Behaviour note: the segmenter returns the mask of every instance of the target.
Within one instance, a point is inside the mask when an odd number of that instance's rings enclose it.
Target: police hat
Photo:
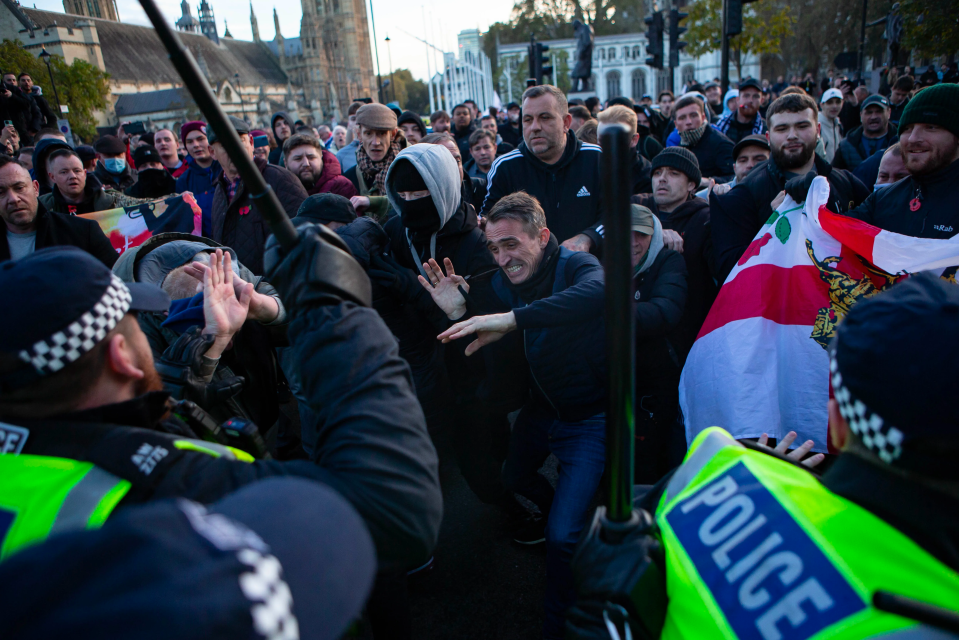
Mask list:
[[[959,323],[959,286],[925,273],[910,277],[879,294],[857,303],[838,327],[830,348],[832,384],[840,412],[864,445],[886,463],[912,469],[926,476],[956,478],[958,474],[954,459],[944,460],[939,465],[928,452],[917,453],[910,445],[923,440],[959,442],[959,407],[955,394],[955,380],[959,378],[959,342],[954,338]]]
[[[374,545],[359,514],[341,495],[325,485],[297,478],[272,478],[248,486],[206,508],[188,500],[161,500],[115,513],[100,530],[64,533],[36,546],[16,552],[0,565],[0,593],[5,605],[4,628],[20,631],[18,637],[51,638],[234,640],[241,638],[293,638],[329,640],[341,638],[351,622],[359,617],[377,571]]]
[[[23,364],[14,371],[3,371],[0,380],[0,391],[22,387],[44,376],[54,374],[92,350],[117,324],[128,311],[166,311],[169,305],[169,296],[157,287],[145,284],[125,284],[103,264],[87,252],[73,246],[58,246],[39,250],[21,259],[0,263],[0,289],[12,304],[7,305],[0,317],[0,351],[17,356]]]

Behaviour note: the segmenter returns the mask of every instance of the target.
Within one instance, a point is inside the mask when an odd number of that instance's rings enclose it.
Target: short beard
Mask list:
[[[308,177],[304,177],[302,173],[298,175],[299,179],[306,189],[311,189],[315,185],[317,177],[315,173],[311,170]]]
[[[789,170],[801,168],[812,158],[815,152],[816,142],[805,146],[800,154],[791,158],[786,156],[782,149],[773,147],[772,152],[772,156],[774,161],[778,167],[784,170]]]
[[[956,161],[957,147],[954,146],[951,150],[951,154],[938,148],[933,149],[928,162],[915,168],[911,167],[908,161],[908,153],[904,152],[903,157],[905,167],[911,176],[922,176],[934,173]]]
[[[161,378],[155,367],[152,366],[144,369],[144,377],[136,381],[134,391],[134,395],[138,397],[147,393],[164,390],[164,386]]]

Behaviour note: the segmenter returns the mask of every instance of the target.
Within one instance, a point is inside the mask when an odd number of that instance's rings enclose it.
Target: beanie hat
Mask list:
[[[81,145],[76,148],[77,154],[83,163],[86,163],[92,160],[96,160],[96,152],[92,146],[86,145]]]
[[[424,191],[429,189],[424,179],[414,165],[408,160],[400,159],[392,165],[390,172],[390,181],[393,189],[398,192]]]
[[[333,222],[352,223],[356,218],[356,212],[349,199],[337,194],[329,193],[321,193],[310,196],[301,204],[296,216],[297,220],[304,219],[324,223]]]
[[[899,122],[898,133],[901,135],[905,128],[913,124],[922,123],[940,126],[959,137],[959,85],[953,84],[939,84],[920,90],[907,103]]]
[[[397,124],[400,125],[407,123],[415,124],[420,132],[421,136],[425,137],[427,133],[426,127],[421,117],[417,114],[411,111],[405,111],[398,117]]]
[[[154,147],[150,145],[141,145],[134,150],[132,154],[134,165],[138,168],[146,163],[153,162],[162,162],[158,150]]]
[[[397,126],[397,116],[394,111],[385,105],[377,103],[372,103],[363,106],[357,111],[355,120],[358,125],[362,125],[370,129],[381,130],[394,130]]]
[[[206,135],[206,123],[201,121],[191,121],[184,123],[181,127],[180,136],[183,143],[185,146],[188,134],[194,131],[200,131]]]
[[[698,161],[695,155],[687,149],[682,147],[668,147],[654,157],[652,164],[652,172],[661,167],[668,167],[676,169],[682,172],[692,181],[698,185],[701,181],[702,177]]]

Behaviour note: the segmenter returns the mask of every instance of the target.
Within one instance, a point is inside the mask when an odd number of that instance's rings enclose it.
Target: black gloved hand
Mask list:
[[[578,627],[588,626],[589,621],[597,619],[596,612],[608,610],[612,618],[615,609],[621,609],[626,615],[616,618],[631,626],[633,638],[658,638],[665,618],[666,601],[665,571],[663,555],[658,540],[650,534],[655,531],[655,522],[649,513],[641,509],[634,510],[634,520],[618,534],[619,540],[614,543],[607,540],[603,530],[606,523],[604,507],[599,507],[578,545],[570,564],[576,586],[578,615],[572,619]],[[572,637],[595,638],[583,630],[571,629],[568,624],[567,631],[580,633]]]
[[[238,394],[243,389],[244,377],[234,376],[212,383],[205,382],[201,374],[203,367],[203,356],[211,347],[216,338],[211,334],[203,334],[201,328],[197,326],[180,335],[178,339],[166,349],[155,365],[166,390],[177,400],[190,400],[209,412],[216,405]]]
[[[335,230],[348,247],[354,257],[365,270],[369,270],[372,255],[381,253],[388,243],[389,238],[381,226],[373,219],[365,216],[358,218],[353,222]]]
[[[797,203],[801,203],[805,201],[807,196],[808,191],[811,186],[813,181],[818,175],[815,170],[809,172],[804,176],[797,176],[787,181],[784,188],[785,192]]]
[[[408,303],[419,303],[423,295],[429,295],[422,287],[413,271],[402,266],[391,256],[377,254],[371,257],[371,268],[368,273],[370,278],[386,289],[398,300]]]
[[[264,252],[264,266],[266,278],[278,291],[285,305],[293,314],[313,306],[336,304],[347,300],[368,307],[371,303],[371,284],[359,263],[352,257],[347,246],[337,234],[324,226],[310,223],[302,223],[297,226],[299,233],[299,242],[288,252],[281,248],[273,235],[268,238]]]

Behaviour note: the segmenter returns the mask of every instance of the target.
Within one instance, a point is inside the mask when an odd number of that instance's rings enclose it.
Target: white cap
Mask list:
[[[829,100],[833,98],[838,98],[842,101],[843,96],[840,90],[836,88],[830,88],[824,92],[821,98],[821,103],[823,104]]]

